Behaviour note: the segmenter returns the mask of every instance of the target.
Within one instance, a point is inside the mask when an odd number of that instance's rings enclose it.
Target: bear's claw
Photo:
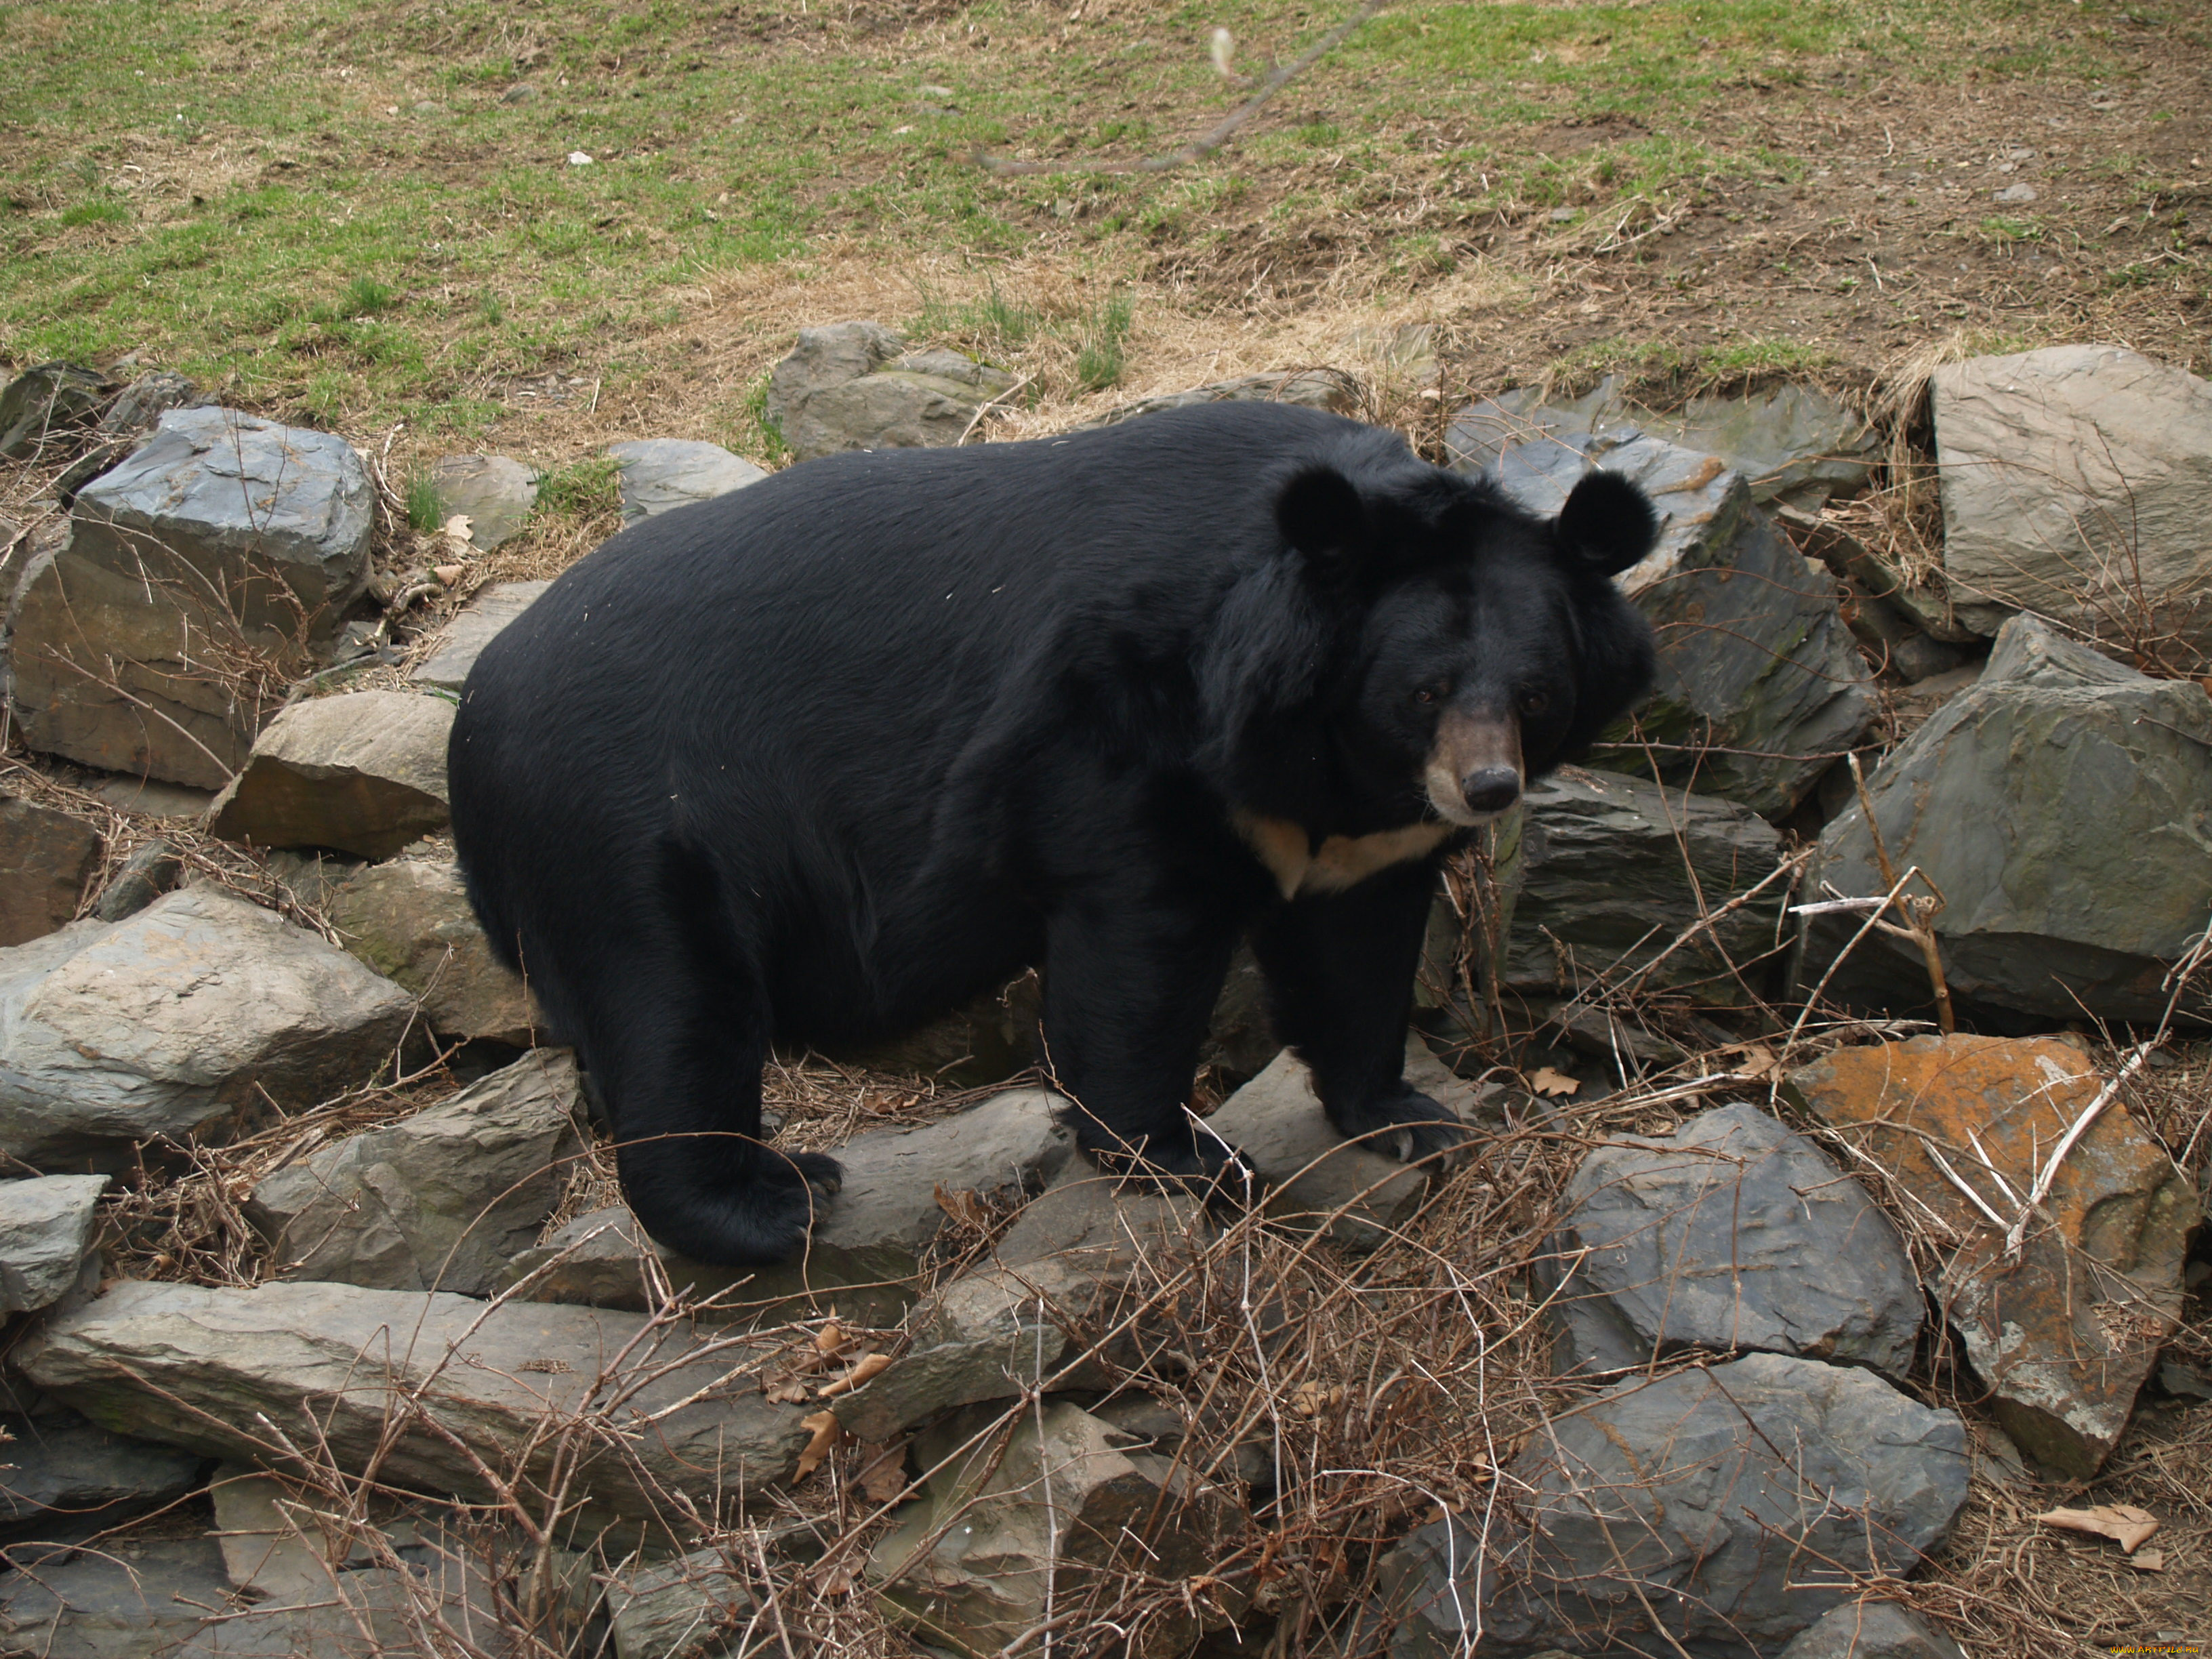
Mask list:
[[[1400,1162],[1409,1164],[1449,1158],[1464,1148],[1472,1138],[1472,1132],[1452,1112],[1429,1096],[1408,1086],[1399,1095],[1330,1115],[1340,1133]]]

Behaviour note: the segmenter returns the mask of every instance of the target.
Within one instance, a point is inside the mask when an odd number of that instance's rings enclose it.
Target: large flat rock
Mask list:
[[[1583,1158],[1562,1198],[1563,1217],[1544,1266],[1552,1317],[1562,1337],[1554,1361],[1562,1372],[1639,1367],[1689,1346],[1717,1352],[1757,1350],[1871,1365],[1900,1379],[1911,1369],[1923,1310],[1919,1285],[1896,1231],[1856,1183],[1841,1173],[1818,1147],[1753,1105],[1735,1103],[1697,1115],[1668,1137],[1616,1135]]]
[[[422,685],[459,692],[483,648],[552,584],[548,580],[495,584],[479,590],[445,627],[431,653],[412,673],[411,679]]]
[[[2169,1002],[2166,975],[2203,927],[2212,896],[2204,826],[2212,820],[2212,702],[2193,681],[2153,680],[2059,637],[2034,618],[2008,623],[1978,681],[1947,702],[1873,772],[1869,792],[1894,869],[1919,866],[1948,902],[1935,924],[1954,996],[2052,1019],[2158,1020]],[[1858,945],[1831,981],[1831,994],[1858,1005],[1919,1013],[1931,1000],[1923,961],[1911,943],[1875,933]],[[1863,810],[1853,803],[1824,830],[1805,888],[1871,897],[1886,891]],[[1858,916],[1819,917],[1808,930],[1802,982],[1809,988],[1860,927]],[[2181,1007],[2203,1018],[2209,1005],[2201,994]]]
[[[53,1304],[80,1287],[93,1249],[97,1203],[110,1178],[102,1175],[46,1176],[0,1182],[0,1313],[34,1311]]]
[[[874,322],[859,321],[800,330],[793,351],[773,370],[766,410],[796,458],[802,460],[842,451],[957,444],[971,427],[981,407],[1014,386],[1012,376],[947,349],[909,350],[902,337]]]
[[[272,848],[325,848],[380,860],[446,824],[449,817],[446,771],[446,744],[457,707],[443,697],[384,690],[366,690],[301,701],[276,716],[258,736],[246,765],[211,808],[210,827],[216,835]]]
[[[81,921],[0,955],[0,1150],[42,1170],[128,1169],[142,1145],[219,1137],[268,1109],[303,1109],[369,1079],[390,1060],[412,1013],[412,998],[320,938],[217,887],[196,886],[167,895],[119,924]]]
[[[2204,530],[2212,515],[2212,382],[2116,346],[2069,345],[1945,365],[1934,371],[1930,388],[1944,521],[1943,574],[1960,620],[1989,634],[2020,609],[2058,618],[2120,648],[2174,628],[2198,651],[2212,646],[2212,548]]]
[[[498,1502],[495,1480],[543,1480],[566,1463],[576,1471],[567,1496],[599,1515],[639,1522],[675,1513],[672,1495],[686,1495],[703,1515],[732,1512],[792,1473],[810,1432],[799,1423],[806,1408],[770,1404],[753,1378],[764,1353],[728,1344],[703,1352],[701,1340],[672,1328],[647,1334],[641,1316],[537,1304],[488,1304],[453,1294],[370,1290],[330,1283],[276,1283],[244,1290],[131,1281],[46,1325],[15,1352],[23,1373],[100,1424],[216,1456],[281,1467],[289,1461],[278,1436],[313,1447],[354,1476],[374,1465],[385,1486],[477,1502]]]
[[[470,520],[470,540],[474,546],[489,551],[520,532],[537,500],[537,474],[521,463],[505,456],[460,455],[441,458],[432,470],[429,480],[445,514],[466,516]]]
[[[580,1152],[581,1088],[574,1059],[566,1049],[539,1049],[479,1080],[446,1102],[396,1122],[341,1139],[270,1175],[255,1186],[245,1207],[249,1218],[270,1237],[282,1276],[393,1290],[445,1290],[467,1295],[489,1295],[514,1255],[534,1244],[559,1199],[569,1161]]]
[[[606,452],[617,465],[624,521],[627,526],[670,509],[714,498],[757,482],[768,475],[762,468],[718,446],[705,441],[663,439],[617,443]]]
[[[1957,1328],[2002,1425],[2025,1451],[2080,1480],[2093,1478],[2125,1429],[2136,1394],[2181,1313],[2182,1265],[2200,1206],[2187,1179],[2120,1100],[2111,1102],[2063,1162],[2015,1261],[2008,1259],[2003,1236],[1938,1166],[1939,1157],[2009,1224],[2048,1154],[2101,1090],[2100,1077],[2079,1048],[2055,1040],[1958,1036],[1843,1048],[1791,1076],[1792,1091],[1903,1189],[1911,1212],[1931,1217],[1954,1241],[1936,1293],[1945,1317]]]
[[[180,1498],[202,1486],[205,1460],[198,1454],[108,1432],[65,1408],[52,1407],[30,1417],[10,1414],[0,1419],[9,1439],[0,1448],[0,1536],[62,1536],[85,1526],[105,1527],[131,1514]]]
[[[726,1310],[757,1315],[795,1304],[833,1304],[848,1319],[894,1323],[919,1295],[919,1278],[932,1246],[949,1220],[938,1199],[971,1194],[988,1206],[1004,1207],[1042,1191],[1069,1161],[1074,1137],[1058,1119],[1060,1097],[1048,1091],[1026,1088],[997,1095],[952,1117],[917,1128],[882,1130],[858,1136],[836,1152],[844,1172],[844,1184],[817,1220],[803,1261],[771,1268],[735,1269],[700,1265],[649,1243],[626,1211],[604,1211],[580,1218],[537,1248],[516,1255],[503,1282],[525,1284],[523,1296],[636,1309],[649,1305],[652,1282],[643,1255],[649,1246],[674,1290],[719,1295]]]
[[[1451,1516],[1424,1526],[1387,1557],[1379,1570],[1385,1604],[1398,1616],[1388,1648],[1394,1659],[1442,1659],[1462,1653],[1480,1625],[1483,1653],[1519,1658],[1556,1648],[1577,1653],[1762,1659],[1856,1594],[1859,1576],[1904,1576],[1948,1535],[1968,1495],[1965,1427],[1954,1412],[1923,1407],[1866,1370],[1764,1353],[1651,1380],[1635,1376],[1557,1416],[1507,1471],[1519,1516],[1501,1510],[1486,1543]]]
[[[1616,580],[1656,629],[1659,661],[1655,689],[1635,717],[1650,748],[1600,749],[1595,763],[1641,773],[1656,760],[1666,782],[1736,800],[1768,817],[1788,812],[1867,728],[1876,712],[1869,673],[1841,616],[1833,580],[1814,571],[1753,502],[1749,482],[1721,459],[1624,428],[1607,433],[1542,432],[1498,444],[1463,435],[1455,445],[1455,468],[1488,472],[1509,496],[1541,516],[1554,516],[1584,472],[1600,467],[1627,477],[1645,489],[1662,520],[1656,550]]]

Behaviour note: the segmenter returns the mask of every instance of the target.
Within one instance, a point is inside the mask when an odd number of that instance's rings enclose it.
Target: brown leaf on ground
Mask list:
[[[2160,1522],[2149,1512],[2130,1504],[2102,1504],[2088,1510],[2058,1508],[2032,1517],[2038,1522],[2109,1538],[2118,1543],[2125,1553],[2131,1554],[2160,1528]]]
[[[1580,1081],[1547,1066],[1538,1069],[1530,1078],[1530,1087],[1535,1093],[1548,1097],[1576,1095],[1581,1086]]]
[[[818,1467],[836,1448],[842,1436],[842,1428],[834,1413],[823,1411],[801,1419],[801,1425],[811,1431],[811,1438],[801,1453],[793,1476],[793,1482],[803,1480]]]
[[[985,1229],[989,1224],[988,1212],[976,1193],[971,1189],[951,1193],[941,1183],[934,1188],[935,1200],[940,1209],[956,1223]]]
[[[904,1492],[907,1482],[904,1469],[907,1439],[902,1437],[888,1443],[862,1443],[860,1450],[860,1465],[856,1480],[862,1494],[871,1502],[879,1504],[893,1502]]]
[[[892,1362],[889,1356],[874,1352],[860,1354],[845,1375],[826,1385],[820,1391],[820,1398],[832,1398],[856,1389],[890,1367]]]

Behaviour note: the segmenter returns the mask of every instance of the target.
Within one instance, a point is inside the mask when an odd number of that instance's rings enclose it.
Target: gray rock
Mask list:
[[[278,1282],[246,1290],[133,1281],[47,1323],[15,1351],[21,1372],[99,1422],[216,1456],[264,1462],[270,1456],[270,1429],[323,1449],[342,1471],[358,1475],[372,1462],[388,1486],[495,1504],[500,1496],[483,1472],[544,1481],[556,1468],[574,1471],[569,1498],[586,1503],[583,1518],[650,1520],[670,1493],[690,1498],[702,1516],[763,1498],[767,1487],[790,1476],[810,1433],[799,1422],[805,1408],[772,1405],[750,1386],[765,1354],[738,1344],[702,1353],[702,1338],[667,1328],[647,1334],[641,1316],[538,1304],[493,1304],[452,1294],[370,1290],[330,1283]],[[662,1413],[648,1432],[624,1432],[638,1414]]]
[[[1714,1351],[1756,1350],[1870,1365],[1901,1378],[1911,1365],[1924,1305],[1917,1277],[1893,1226],[1856,1182],[1843,1175],[1816,1146],[1752,1104],[1732,1104],[1698,1114],[1664,1139],[1618,1133],[1588,1154],[1569,1182],[1542,1277],[1560,1339],[1553,1363],[1562,1372],[1638,1368],[1687,1346]]]
[[[117,389],[115,381],[94,369],[57,361],[25,370],[0,392],[0,459],[15,459],[33,455],[51,441],[88,422]]]
[[[0,1419],[9,1437],[0,1447],[0,1530],[8,1535],[75,1536],[88,1527],[105,1528],[131,1514],[173,1502],[201,1486],[205,1461],[196,1454],[110,1433],[68,1410],[57,1408],[30,1417],[9,1415]]]
[[[161,416],[173,410],[204,406],[209,400],[190,380],[174,371],[155,370],[136,379],[119,393],[101,416],[99,423],[101,432],[125,437],[139,435],[155,426]]]
[[[1913,1613],[1890,1602],[1869,1600],[1840,1605],[1794,1638],[1777,1659],[1966,1659],[1960,1647],[1948,1635],[1930,1628]]]
[[[673,440],[647,440],[611,445],[607,453],[618,465],[624,525],[635,524],[661,512],[711,499],[750,484],[767,476],[763,469],[723,448],[709,442]]]
[[[616,1577],[606,1592],[610,1629],[617,1659],[732,1659],[755,1650],[737,1645],[754,1607],[746,1572],[734,1567],[726,1552],[710,1547],[658,1565],[635,1568]],[[773,1638],[763,1635],[757,1645],[770,1646]]]
[[[1905,571],[1893,558],[1856,539],[1830,517],[1778,504],[1775,516],[1803,553],[1823,562],[1839,580],[1897,611],[1934,641],[1955,645],[1975,642],[1980,636],[1957,619],[1938,574]]]
[[[1353,376],[1332,368],[1255,374],[1141,399],[1117,407],[1083,424],[1087,427],[1110,425],[1158,411],[1224,401],[1255,401],[1284,403],[1346,415],[1357,415],[1363,402],[1361,385]]]
[[[1053,1186],[1028,1206],[998,1241],[994,1261],[943,1285],[908,1316],[914,1340],[885,1373],[832,1406],[846,1429],[866,1440],[884,1441],[953,1407],[1011,1397],[1030,1384],[1048,1382],[1061,1389],[1109,1385],[1108,1370],[1082,1358],[1098,1341],[1109,1364],[1126,1370],[1143,1366],[1148,1349],[1166,1340],[1176,1310],[1148,1313],[1131,1322],[1152,1290],[1187,1266],[1215,1237],[1201,1203],[1193,1196],[1125,1190],[1079,1156]]]
[[[412,999],[331,944],[216,886],[198,886],[172,893],[114,926],[87,921],[0,953],[0,1150],[39,1169],[128,1169],[143,1143],[219,1138],[268,1109],[303,1109],[368,1079],[389,1060],[412,1014]]]
[[[799,460],[848,450],[953,445],[968,431],[981,405],[1012,389],[1014,378],[954,351],[940,349],[908,352],[901,336],[873,322],[853,322],[799,331],[795,349],[773,370],[765,412]]]
[[[492,550],[520,533],[535,504],[538,492],[537,473],[521,463],[503,456],[463,455],[441,458],[429,477],[445,515],[466,515],[471,520],[471,543],[478,549]]]
[[[1869,790],[1894,869],[1918,866],[1948,901],[1935,924],[1954,997],[2051,1018],[2159,1019],[2171,994],[2164,976],[2202,928],[2212,900],[2212,867],[2202,844],[2212,811],[2212,775],[2204,760],[2212,738],[2212,703],[2192,681],[2153,680],[2058,637],[2031,617],[2008,623],[1979,680],[1946,703],[1874,771]],[[1830,994],[1857,1005],[1919,1011],[1930,1001],[1925,968],[1917,948],[1876,933],[1860,943],[1830,982]],[[1806,890],[1870,897],[1886,892],[1862,810],[1853,804],[1826,828],[1806,879]],[[1826,916],[1809,926],[1802,981],[1809,988],[1849,940],[1860,919]]]
[[[157,836],[142,844],[125,858],[103,890],[91,914],[94,919],[106,922],[119,921],[135,915],[177,885],[183,872],[183,864],[173,843]]]
[[[1966,659],[1959,645],[1944,643],[1929,636],[1905,607],[1847,578],[1842,611],[1847,626],[1876,667],[1890,670],[1913,684],[1958,668]]]
[[[1659,656],[1656,686],[1635,717],[1651,754],[1637,746],[1597,750],[1596,764],[1642,774],[1656,758],[1666,782],[1737,800],[1767,817],[1787,813],[1867,728],[1876,709],[1868,671],[1839,613],[1833,581],[1814,572],[1753,502],[1747,480],[1721,460],[1629,429],[1538,437],[1505,447],[1491,469],[1505,494],[1540,515],[1554,515],[1579,477],[1595,466],[1625,475],[1645,488],[1662,520],[1656,551],[1618,578],[1619,585],[1656,628]],[[1461,470],[1475,471],[1493,453],[1466,436],[1454,445]]]
[[[411,674],[416,684],[459,692],[483,648],[551,585],[547,580],[497,584],[481,589],[444,628],[433,651]]]
[[[76,495],[68,541],[34,557],[12,600],[13,710],[29,746],[94,767],[201,787],[220,787],[234,770],[286,684],[304,673],[366,581],[373,494],[364,465],[343,439],[204,407],[164,413],[153,436],[118,466],[88,484]]]
[[[1775,872],[1784,855],[1778,834],[1747,807],[1613,773],[1566,768],[1529,790],[1517,840],[1501,872],[1506,942],[1501,979],[1516,991],[1579,990],[1599,981],[1626,988],[1679,989],[1711,1005],[1737,1005],[1751,995],[1730,963],[1759,984],[1760,963],[1787,943],[1778,935],[1789,890],[1781,880],[1662,960],[1679,936]]]
[[[2177,628],[2197,649],[2212,648],[2212,554],[2203,528],[2212,512],[2212,382],[2113,346],[2072,345],[1947,365],[1936,370],[1930,386],[1945,526],[1943,569],[1963,622],[1990,635],[2017,609],[2042,612],[2121,648],[2140,637]]]
[[[210,582],[232,588],[232,609],[247,634],[264,629],[328,637],[340,612],[366,586],[374,492],[364,464],[343,438],[218,408],[173,410],[161,416],[153,435],[123,465],[85,487],[76,500],[75,555],[132,575],[158,550]]]
[[[210,1611],[225,1606],[229,1589],[217,1543],[210,1537],[136,1540],[79,1553],[63,1546],[9,1552],[13,1570],[0,1575],[0,1651],[47,1659],[147,1659],[173,1653],[199,1629]]]
[[[933,1242],[947,1221],[937,1195],[974,1193],[988,1206],[1005,1206],[1042,1190],[1070,1159],[1074,1139],[1057,1118],[1058,1096],[1030,1088],[997,1095],[952,1118],[918,1128],[878,1131],[857,1137],[836,1152],[844,1172],[843,1186],[815,1225],[804,1261],[777,1267],[733,1270],[695,1263],[655,1246],[672,1289],[704,1296],[728,1291],[722,1305],[754,1315],[799,1300],[832,1302],[844,1316],[868,1322],[895,1323],[919,1292],[917,1280]],[[543,1245],[516,1255],[503,1282],[512,1285],[544,1269],[520,1294],[545,1300],[594,1299],[602,1304],[642,1310],[647,1304],[647,1278],[641,1257],[623,1257],[636,1233],[611,1213],[600,1212],[572,1224]],[[558,1260],[573,1245],[577,1255]]]
[[[366,690],[302,701],[279,714],[258,737],[244,769],[216,799],[210,817],[212,833],[267,848],[328,848],[371,859],[386,858],[448,822],[445,747],[457,708],[445,698],[404,692]]]
[[[1117,1450],[1112,1426],[1068,1402],[1053,1400],[999,1434],[988,1431],[995,1407],[959,1414],[920,1436],[915,1454],[926,1471],[925,1495],[902,1509],[869,1559],[868,1576],[887,1618],[921,1639],[977,1656],[1012,1647],[1054,1607],[1073,1604],[1122,1573],[1176,1583],[1208,1571],[1243,1521],[1243,1505],[1222,1486],[1200,1482],[1164,1456]],[[1186,1652],[1206,1628],[1224,1625],[1241,1605],[1216,1609],[1193,1597],[1166,1614],[1139,1622],[1125,1649],[1132,1659],[1165,1659]]]
[[[110,775],[99,778],[88,786],[94,796],[121,811],[161,819],[185,819],[204,820],[218,792],[214,788],[198,788],[137,776]]]
[[[1679,410],[1664,413],[1635,405],[1622,394],[1617,377],[1608,376],[1583,398],[1550,403],[1534,387],[1510,391],[1460,411],[1447,435],[1447,446],[1457,456],[1486,465],[1505,449],[1536,437],[1636,429],[1695,452],[1720,457],[1729,468],[1744,475],[1753,501],[1813,507],[1831,495],[1853,494],[1869,479],[1879,442],[1866,420],[1816,389],[1793,382],[1747,395],[1693,398]]]
[[[330,895],[325,908],[347,950],[375,971],[417,995],[434,1031],[461,1041],[487,1038],[520,1047],[531,1046],[544,1025],[521,977],[496,959],[471,906],[454,863],[407,860],[373,866],[356,872]]]
[[[82,1286],[88,1265],[96,1258],[93,1245],[99,1198],[111,1178],[106,1175],[55,1176],[0,1182],[0,1314],[37,1310],[52,1305]]]
[[[1328,1118],[1304,1063],[1286,1049],[1221,1105],[1206,1122],[1212,1132],[1245,1153],[1267,1190],[1261,1206],[1268,1216],[1297,1224],[1322,1226],[1340,1247],[1358,1252],[1376,1249],[1416,1212],[1427,1197],[1431,1171],[1425,1166],[1407,1164],[1385,1153],[1343,1140]],[[1407,1079],[1449,1110],[1467,1115],[1474,1091],[1433,1058],[1416,1036],[1407,1047]]]
[[[105,842],[97,830],[80,818],[12,795],[0,794],[0,946],[17,945],[52,932],[71,921],[100,861]]]
[[[1579,1652],[1747,1659],[1773,1651],[1855,1594],[1854,1575],[1904,1576],[1947,1536],[1968,1494],[1964,1425],[1954,1413],[1921,1407],[1869,1371],[1762,1353],[1653,1380],[1633,1376],[1560,1416],[1515,1460],[1508,1473],[1525,1520],[1496,1517],[1490,1554],[1455,1518],[1430,1522],[1384,1559],[1377,1576],[1397,1623],[1389,1642],[1392,1659],[1440,1659],[1463,1652],[1480,1610],[1485,1653],[1515,1656],[1556,1647]]]
[[[567,1050],[537,1049],[438,1105],[405,1119],[329,1144],[257,1183],[245,1207],[248,1218],[270,1238],[283,1278],[335,1280],[370,1288],[489,1294],[515,1254],[534,1244],[559,1199],[569,1161],[580,1153],[581,1091],[574,1061]]]

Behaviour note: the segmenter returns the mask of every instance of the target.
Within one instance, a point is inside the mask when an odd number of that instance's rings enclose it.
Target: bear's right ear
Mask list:
[[[1659,520],[1646,495],[1638,485],[1617,473],[1594,471],[1585,475],[1568,495],[1558,521],[1556,534],[1562,554],[1581,570],[1610,578],[1638,562],[1650,552],[1659,532]]]
[[[1326,465],[1311,465],[1295,474],[1281,488],[1275,502],[1275,521],[1285,540],[1304,557],[1310,569],[1340,575],[1357,568],[1367,551],[1372,532],[1367,508],[1356,486],[1339,471]]]

